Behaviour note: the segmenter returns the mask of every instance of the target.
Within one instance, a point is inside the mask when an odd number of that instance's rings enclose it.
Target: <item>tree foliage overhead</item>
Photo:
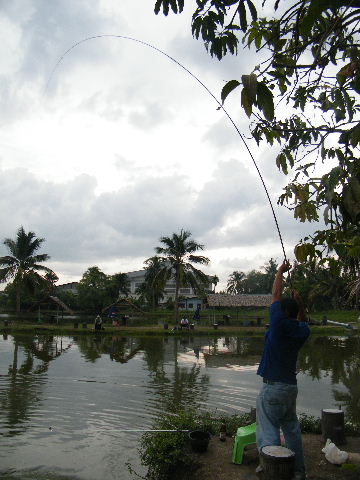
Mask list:
[[[254,54],[254,65],[238,79],[232,79],[223,87],[221,96],[223,103],[231,92],[240,90],[240,98],[232,97],[233,101],[239,101],[250,120],[250,130],[257,143],[265,141],[271,145],[278,144],[280,149],[276,157],[276,165],[285,175],[292,175],[278,202],[293,210],[295,218],[302,222],[319,220],[319,211],[323,214],[326,227],[300,243],[295,252],[298,259],[303,261],[333,251],[346,260],[359,259],[360,249],[359,233],[360,211],[360,167],[359,156],[360,134],[360,47],[359,42],[360,0],[265,0],[261,1],[241,0],[197,0],[192,19],[192,34],[197,39],[201,39],[210,55],[220,60],[227,54],[237,55],[240,48],[249,48]],[[154,13],[181,13],[184,7],[184,0],[157,0]]]

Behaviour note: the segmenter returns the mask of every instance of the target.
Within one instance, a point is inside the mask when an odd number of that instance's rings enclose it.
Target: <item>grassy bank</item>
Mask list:
[[[86,324],[80,323],[78,328],[74,328],[74,324],[66,324],[62,325],[30,323],[14,323],[0,327],[0,332],[9,334],[24,333],[34,334],[73,335],[85,335],[89,334],[108,335],[135,336],[153,336],[166,335],[187,336],[199,336],[203,335],[212,336],[263,336],[266,330],[265,327],[220,326],[216,329],[212,326],[201,326],[189,331],[178,331],[172,332],[171,329],[164,329],[164,325],[148,326],[127,326],[117,327],[105,325],[105,329],[100,332],[95,332],[93,323]],[[326,325],[327,326],[318,326],[312,325],[311,330],[312,334],[329,335],[341,335],[348,334],[355,331],[347,329],[343,327]]]

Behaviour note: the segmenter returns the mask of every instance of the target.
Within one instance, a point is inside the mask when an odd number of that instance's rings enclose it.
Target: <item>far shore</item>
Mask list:
[[[212,326],[196,326],[193,330],[172,331],[173,325],[168,324],[168,328],[164,328],[164,325],[118,326],[105,325],[103,330],[99,331],[95,331],[93,323],[80,322],[76,328],[73,324],[63,324],[63,325],[39,323],[10,323],[7,325],[0,326],[0,333],[5,334],[14,334],[29,333],[33,334],[80,335],[92,334],[97,335],[146,336],[158,335],[185,336],[199,336],[203,335],[220,336],[263,336],[266,330],[265,326],[257,327],[225,326],[219,325],[216,327]],[[359,330],[355,329],[348,329],[343,327],[326,325],[324,326],[316,325],[312,325],[311,330],[312,334],[327,335],[347,335],[352,333],[358,334]]]

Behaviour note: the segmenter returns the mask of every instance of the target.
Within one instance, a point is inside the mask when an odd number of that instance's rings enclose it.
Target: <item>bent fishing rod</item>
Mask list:
[[[78,46],[89,41],[102,38],[114,38],[132,41],[152,49],[166,57],[177,65],[182,69],[201,85],[206,91],[215,101],[219,107],[225,114],[235,129],[238,135],[242,141],[254,165],[263,186],[273,216],[274,222],[276,227],[285,261],[288,261],[286,255],[282,237],[277,219],[271,199],[263,177],[252,153],[243,135],[230,115],[223,105],[206,85],[192,72],[180,62],[170,55],[152,44],[136,38],[123,35],[107,34],[99,34],[101,35],[96,35],[85,38],[75,43],[61,55],[50,74],[49,78],[46,84],[45,91],[47,91],[50,83],[55,72],[60,64],[68,54]]]

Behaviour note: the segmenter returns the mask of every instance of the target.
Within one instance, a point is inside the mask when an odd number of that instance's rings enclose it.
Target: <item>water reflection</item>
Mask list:
[[[111,336],[99,334],[89,336],[81,335],[73,339],[78,346],[80,351],[86,359],[87,361],[95,363],[97,359],[99,359],[104,355],[109,355],[110,360],[122,363],[126,363],[140,351],[142,347],[141,339],[132,337]]]
[[[355,423],[360,423],[360,368],[359,345],[359,337],[352,336],[350,337],[316,337],[307,342],[303,348],[300,355],[298,365],[299,370],[319,380],[324,376],[329,376],[333,385],[333,393],[334,399],[338,405],[344,406],[346,415],[349,420]],[[337,389],[334,385],[338,385]]]
[[[11,362],[8,367],[8,375],[1,375],[8,378],[4,388],[0,389],[0,402],[1,410],[7,418],[2,422],[5,428],[1,433],[7,436],[11,436],[22,432],[25,427],[24,423],[31,415],[37,403],[41,401],[42,393],[42,388],[46,381],[46,375],[50,362],[54,360],[71,347],[71,343],[67,341],[63,345],[63,340],[49,336],[39,336],[35,337],[23,336],[16,336],[13,340],[13,350]],[[7,341],[7,335],[2,338]]]
[[[14,469],[9,478],[20,478],[15,465],[20,455],[23,467],[37,473],[40,466],[65,477],[90,480],[100,478],[115,479],[127,460],[136,465],[138,435],[125,432],[129,429],[151,428],[152,422],[159,412],[175,412],[180,408],[191,406],[220,411],[247,411],[254,405],[260,382],[255,373],[263,347],[263,338],[209,337],[124,337],[99,334],[68,337],[32,336],[4,336],[0,343],[0,447],[3,453],[1,475]],[[318,394],[310,398],[316,412],[326,407],[342,404],[348,420],[359,422],[360,402],[360,378],[359,339],[355,337],[327,338],[313,337],[306,343],[299,357],[299,380],[305,397],[316,389]],[[305,411],[309,403],[299,405],[300,411]],[[63,471],[63,464],[67,464],[67,472]],[[124,479],[131,478],[124,473]]]
[[[203,372],[201,366],[195,362],[184,365],[179,361],[183,352],[193,351],[194,340],[193,336],[182,339],[175,337],[170,340],[161,338],[143,340],[144,357],[149,371],[149,388],[155,394],[152,400],[162,411],[171,412],[175,412],[188,406],[198,407],[206,402],[209,383],[209,376]]]

